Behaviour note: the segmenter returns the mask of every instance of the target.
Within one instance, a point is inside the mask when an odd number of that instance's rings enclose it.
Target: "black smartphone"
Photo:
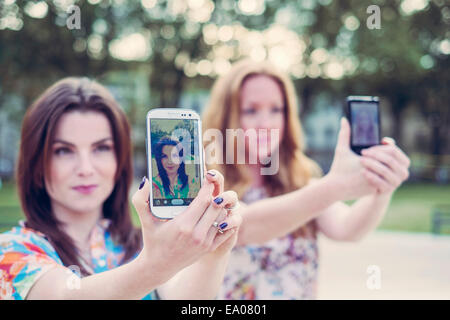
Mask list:
[[[372,146],[380,144],[380,135],[381,129],[380,118],[379,99],[375,96],[349,96],[347,99],[347,115],[351,128],[351,148],[356,154],[361,154],[362,149],[368,148]]]

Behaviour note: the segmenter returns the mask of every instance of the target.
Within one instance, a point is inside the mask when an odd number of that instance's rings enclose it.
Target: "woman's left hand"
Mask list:
[[[361,164],[369,170],[366,173],[369,180],[373,186],[377,189],[377,193],[382,194],[391,194],[409,177],[409,173],[408,169],[410,165],[410,160],[402,150],[396,146],[395,141],[391,138],[384,137],[382,141],[382,145],[378,145],[362,150]]]

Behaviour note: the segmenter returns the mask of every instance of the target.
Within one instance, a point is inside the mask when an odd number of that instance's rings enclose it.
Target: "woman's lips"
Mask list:
[[[79,192],[83,194],[91,194],[97,187],[97,185],[82,185],[74,187],[73,188],[74,190]]]

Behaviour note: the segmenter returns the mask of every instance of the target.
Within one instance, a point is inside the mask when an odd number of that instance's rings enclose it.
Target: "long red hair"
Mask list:
[[[301,124],[299,120],[298,107],[294,84],[290,78],[267,61],[261,62],[256,62],[246,59],[234,64],[229,72],[218,79],[214,84],[208,105],[203,114],[203,131],[210,129],[219,129],[225,138],[227,129],[238,129],[240,125],[240,96],[243,83],[252,76],[263,75],[270,77],[279,85],[283,93],[284,103],[284,109],[285,131],[279,147],[279,170],[275,175],[263,175],[264,186],[271,197],[290,192],[305,186],[311,178],[321,176],[322,172],[317,163],[304,154],[304,136]],[[234,164],[210,164],[209,168],[214,168],[222,172],[225,178],[225,188],[235,190],[240,199],[248,191],[252,183],[246,164],[238,164],[235,160]],[[315,222],[311,222],[295,231],[294,236],[315,236],[316,227]],[[230,146],[223,144],[223,146],[216,146],[215,151],[221,153],[219,157],[225,158]],[[236,140],[231,147],[236,148]],[[210,143],[218,144],[217,140]],[[235,149],[234,155],[238,154]]]
[[[280,153],[280,162],[278,174],[264,176],[264,183],[272,197],[292,191],[306,185],[311,177],[321,175],[321,169],[315,162],[304,154],[304,136],[301,124],[299,120],[298,108],[294,85],[288,76],[277,69],[269,62],[256,62],[246,59],[234,64],[231,70],[216,81],[213,87],[208,105],[203,114],[203,133],[209,129],[219,129],[225,138],[227,129],[237,129],[241,126],[239,122],[240,114],[240,94],[243,83],[252,76],[259,75],[265,75],[277,82],[283,92],[285,108],[285,128],[284,137],[279,147]],[[251,179],[247,171],[246,165],[235,164],[214,164],[208,165],[224,173],[226,188],[235,190],[240,197],[246,192],[251,185]],[[224,145],[215,148],[225,158],[228,146]],[[217,141],[210,142],[217,143]]]

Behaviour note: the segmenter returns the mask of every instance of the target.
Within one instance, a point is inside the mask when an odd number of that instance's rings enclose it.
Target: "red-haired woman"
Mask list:
[[[408,176],[409,159],[391,139],[383,139],[382,144],[365,150],[360,158],[350,150],[350,125],[342,118],[334,159],[330,171],[323,177],[317,164],[304,154],[304,138],[299,117],[294,85],[289,77],[267,61],[261,62],[243,60],[233,65],[230,71],[217,80],[212,91],[209,104],[203,115],[203,128],[205,133],[212,129],[219,129],[223,137],[229,129],[240,129],[246,133],[244,143],[232,143],[222,146],[216,146],[217,140],[210,142],[206,149],[217,151],[215,159],[227,159],[226,163],[209,163],[224,174],[226,186],[236,191],[243,204],[241,211],[243,219],[237,246],[233,251],[219,298],[228,299],[315,299],[317,295],[317,281],[319,258],[317,239],[320,233],[335,241],[353,241],[361,239],[376,227],[387,210],[392,194]],[[235,160],[238,154],[257,161],[242,164]],[[353,205],[347,205],[344,200],[357,200]],[[215,160],[208,151],[210,160]]]

